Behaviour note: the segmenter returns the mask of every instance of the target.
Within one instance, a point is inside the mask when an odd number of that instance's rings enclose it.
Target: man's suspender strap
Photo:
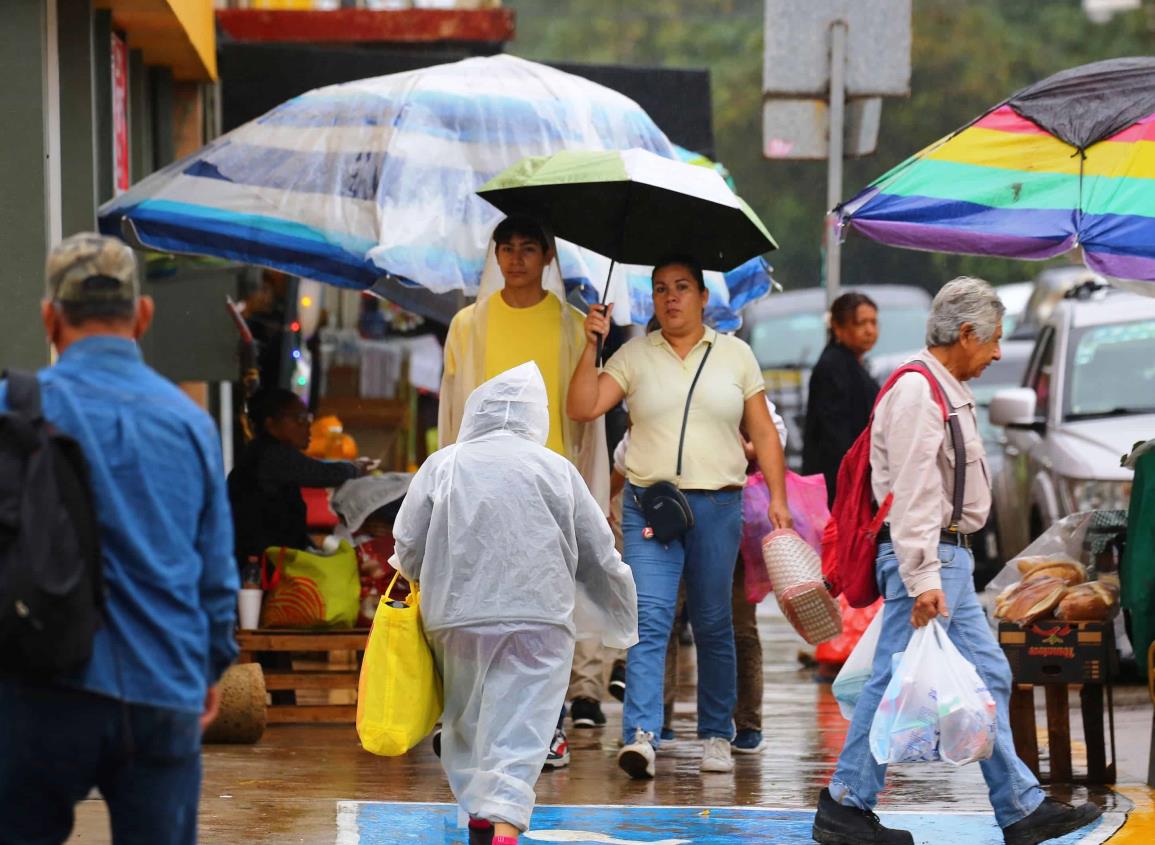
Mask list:
[[[932,395],[939,407],[945,423],[950,429],[955,462],[951,520],[948,530],[954,532],[959,530],[965,494],[966,468],[966,453],[958,414],[948,404],[944,389],[936,377],[922,361],[914,360],[900,367],[889,379],[879,395],[879,400],[905,372],[918,372],[926,377],[931,386]]]

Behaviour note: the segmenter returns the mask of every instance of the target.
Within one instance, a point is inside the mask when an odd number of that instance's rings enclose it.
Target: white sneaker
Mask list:
[[[618,765],[633,779],[653,778],[655,774],[655,752],[652,744],[653,734],[637,727],[634,740],[622,748],[618,755]]]
[[[725,773],[733,771],[734,765],[732,758],[730,742],[722,737],[710,737],[704,740],[703,754],[700,771],[712,773]]]

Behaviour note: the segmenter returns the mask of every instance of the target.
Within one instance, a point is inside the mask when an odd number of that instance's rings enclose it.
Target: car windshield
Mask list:
[[[870,354],[874,356],[883,356],[910,351],[914,352],[923,348],[925,343],[928,308],[924,306],[889,306],[880,303],[879,318],[879,339]]]
[[[1155,412],[1155,318],[1130,322],[1084,327],[1073,332],[1069,346],[1069,381],[1064,402],[1064,414],[1068,421],[1114,415]]]
[[[814,365],[826,343],[826,330],[823,312],[818,311],[778,315],[760,320],[752,325],[750,335],[750,344],[762,369],[795,367],[808,368]]]

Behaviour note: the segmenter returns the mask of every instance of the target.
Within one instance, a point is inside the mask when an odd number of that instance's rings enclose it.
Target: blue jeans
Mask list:
[[[996,701],[998,722],[994,755],[980,764],[998,824],[1004,828],[1026,817],[1037,808],[1044,798],[1035,776],[1016,755],[1009,720],[1009,701],[1012,680],[1009,665],[992,632],[973,588],[973,557],[964,547],[942,544],[940,548],[942,586],[951,616],[938,619],[961,654],[974,665]],[[898,574],[898,561],[890,544],[881,544],[876,566],[878,585],[885,600],[882,627],[871,676],[860,697],[829,789],[833,798],[843,804],[871,811],[885,782],[886,766],[875,762],[870,750],[868,738],[872,719],[891,677],[892,654],[905,650],[914,630],[910,618],[914,602]]]
[[[733,735],[733,714],[736,702],[736,663],[731,610],[733,572],[738,553],[742,522],[742,491],[686,492],[696,524],[682,539],[666,544],[642,537],[646,522],[636,499],[644,490],[629,483],[624,495],[622,526],[625,561],[632,571],[638,594],[639,642],[628,651],[626,693],[623,715],[623,740],[633,742],[636,727],[652,733],[657,748],[663,720],[663,685],[665,657],[681,580],[685,579],[688,610],[697,650],[698,682],[698,733],[701,738],[720,737],[729,740]]]
[[[201,774],[199,715],[160,708],[134,705],[76,690],[1,680],[0,693],[0,845],[59,845],[67,840],[74,823],[74,806],[86,797],[93,786],[98,787],[108,807],[114,845],[195,845]]]

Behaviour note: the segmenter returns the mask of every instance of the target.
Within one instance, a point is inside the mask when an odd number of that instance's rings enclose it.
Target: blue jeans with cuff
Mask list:
[[[201,777],[201,734],[199,714],[132,704],[74,689],[4,679],[0,681],[0,845],[60,845],[68,839],[73,826],[75,805],[86,798],[93,786],[98,787],[108,807],[114,845],[195,845]]]
[[[993,757],[980,763],[998,825],[1004,828],[1030,815],[1044,799],[1037,779],[1015,752],[1009,719],[1009,702],[1012,680],[1009,665],[994,635],[973,587],[973,556],[962,546],[944,544],[940,545],[941,578],[950,616],[937,619],[965,659],[972,663],[994,697],[997,707],[997,734]],[[898,560],[890,543],[880,544],[875,573],[884,602],[882,628],[871,675],[857,703],[845,743],[829,787],[832,798],[844,805],[872,811],[883,788],[887,766],[876,762],[869,748],[869,733],[873,717],[891,677],[892,655],[905,650],[914,630],[910,618],[915,599],[909,596],[898,572]]]
[[[697,652],[698,682],[698,735],[702,738],[718,737],[730,740],[733,736],[733,714],[736,702],[736,663],[731,610],[733,572],[739,549],[742,521],[742,490],[686,491],[696,525],[682,538],[666,544],[642,536],[647,523],[637,500],[645,489],[628,483],[623,498],[624,560],[632,571],[638,594],[639,642],[628,651],[626,689],[623,717],[623,741],[633,743],[637,727],[653,734],[656,749],[663,721],[663,688],[665,659],[681,580],[685,578],[688,609]]]

